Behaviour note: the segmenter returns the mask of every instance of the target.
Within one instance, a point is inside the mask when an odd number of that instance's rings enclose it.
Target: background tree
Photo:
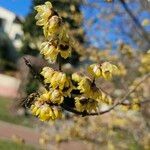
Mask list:
[[[112,47],[114,49],[116,49],[121,42],[132,45],[132,46],[146,51],[146,50],[150,48],[150,44],[149,46],[150,40],[150,34],[149,30],[150,26],[147,22],[147,24],[145,27],[143,23],[146,19],[148,23],[150,12],[149,5],[150,2],[146,0],[115,0],[110,3],[108,3],[105,1],[101,1],[93,0],[95,1],[88,0],[87,1],[83,1],[83,7],[86,24],[85,23],[85,28],[87,32],[87,36],[89,40],[90,44],[94,44],[95,46],[100,48],[100,49]],[[93,38],[89,38],[92,36],[93,34]],[[89,13],[89,11],[91,12],[93,13]],[[94,14],[96,15],[91,15]],[[93,32],[96,31],[98,32]]]

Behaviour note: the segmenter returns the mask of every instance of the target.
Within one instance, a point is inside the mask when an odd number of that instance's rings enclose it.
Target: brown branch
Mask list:
[[[61,63],[62,59],[62,58],[60,54],[60,52],[57,57],[58,69],[60,71],[62,71],[62,61]]]
[[[42,80],[41,81],[42,77],[37,71],[36,73],[36,71],[31,64],[30,60],[29,60],[25,57],[23,57],[24,60],[26,65],[27,65],[34,77],[40,79],[41,82]]]
[[[138,104],[143,105],[150,102],[150,100],[147,99],[139,102],[138,103]],[[123,102],[124,103],[120,103],[122,104],[120,105],[129,106],[133,104],[130,102],[126,102],[128,103]]]
[[[44,79],[42,75],[38,72],[35,70],[30,61],[31,60],[29,60],[24,57],[23,58],[24,60],[26,65],[28,66],[32,74],[35,78],[36,79],[43,84],[44,87],[48,90],[49,90],[49,85],[44,83]]]
[[[144,79],[140,79],[142,80],[132,89],[128,91],[126,95],[124,95],[124,97],[119,101],[111,107],[109,109],[102,111],[94,113],[81,112],[77,111],[76,110],[65,105],[66,106],[62,106],[64,109],[70,112],[74,113],[78,115],[82,115],[83,117],[86,116],[90,116],[101,115],[109,112],[113,110],[115,109],[113,108],[115,108],[119,105],[123,104],[127,97],[136,90],[139,86],[140,85],[147,79],[150,77],[150,73],[149,73],[142,78]],[[143,102],[139,102],[143,104],[144,102],[145,104],[144,100]],[[146,102],[150,102],[150,101],[146,101]]]

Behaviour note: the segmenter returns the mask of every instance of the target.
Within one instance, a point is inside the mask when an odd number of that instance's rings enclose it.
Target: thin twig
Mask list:
[[[62,66],[61,59],[61,55],[59,53],[57,58],[58,66],[59,71],[62,71]]]
[[[42,75],[38,72],[35,70],[30,61],[31,60],[29,60],[24,57],[23,58],[24,60],[26,65],[28,66],[31,72],[36,79],[40,81],[38,82],[41,82],[46,89],[49,90],[49,85],[44,83],[44,79]]]
[[[150,43],[150,39],[146,31],[142,26],[140,22],[137,18],[132,12],[127,5],[125,1],[126,0],[119,0],[123,7],[131,18],[135,24],[141,31],[143,36],[148,43]]]

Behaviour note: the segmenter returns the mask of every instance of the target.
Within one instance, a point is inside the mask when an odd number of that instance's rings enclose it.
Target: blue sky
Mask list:
[[[31,4],[32,0],[0,0],[0,6],[5,8],[11,11],[20,16],[24,16],[27,15],[30,9]]]

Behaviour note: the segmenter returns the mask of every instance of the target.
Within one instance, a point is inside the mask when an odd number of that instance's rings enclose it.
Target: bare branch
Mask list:
[[[38,72],[35,70],[30,61],[31,60],[29,60],[24,57],[23,60],[24,58],[25,63],[29,68],[32,74],[39,82],[43,84],[44,87],[48,90],[49,90],[49,85],[44,83],[44,79],[42,75]]]
[[[125,1],[126,0],[119,0],[123,7],[131,18],[137,27],[140,29],[143,36],[148,43],[150,43],[150,39],[149,36],[146,31],[142,26],[140,22],[137,18],[128,7],[128,6]]]

